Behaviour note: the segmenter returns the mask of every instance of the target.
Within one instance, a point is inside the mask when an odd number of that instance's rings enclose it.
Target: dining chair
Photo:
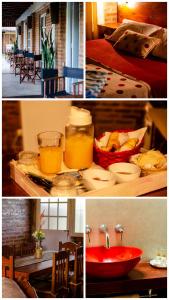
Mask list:
[[[64,250],[71,252],[69,253],[74,255],[76,250],[79,246],[79,245],[73,242],[68,242],[62,243],[62,241],[59,241],[59,251]]]
[[[80,246],[75,251],[74,267],[74,271],[73,272],[70,276],[69,280],[69,284],[71,292],[71,294],[74,296],[72,297],[77,297],[79,293],[80,294],[83,287],[83,248],[84,247]]]
[[[5,277],[12,279],[14,279],[14,256],[11,256],[8,258],[4,256],[2,256],[2,276]]]
[[[51,281],[46,281],[46,282],[34,285],[34,286],[39,297],[46,298],[50,297],[54,298],[59,297],[67,297],[68,295],[69,290],[68,285],[69,265],[69,251],[58,251],[60,252],[53,253],[52,266],[52,277]]]
[[[82,97],[83,95],[83,69],[81,68],[76,68],[66,67],[66,65],[63,69],[63,75],[61,76],[54,77],[43,79],[44,84],[44,88],[43,97],[52,97],[50,98],[69,96],[77,96]],[[68,78],[77,81],[72,83],[73,87],[72,88],[72,93],[68,93],[66,90],[66,78]]]

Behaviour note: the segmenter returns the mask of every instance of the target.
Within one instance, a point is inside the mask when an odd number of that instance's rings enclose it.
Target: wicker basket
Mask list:
[[[143,143],[143,139],[140,144],[134,148],[135,149],[125,151],[117,152],[108,152],[101,150],[94,144],[94,162],[104,168],[107,169],[110,164],[121,162],[128,162],[131,155],[133,155],[139,153],[139,151]],[[112,132],[116,131],[120,133],[121,132],[130,132],[134,130],[128,129],[124,129],[122,130],[116,130],[112,131]],[[97,139],[99,140],[103,135],[102,135]]]

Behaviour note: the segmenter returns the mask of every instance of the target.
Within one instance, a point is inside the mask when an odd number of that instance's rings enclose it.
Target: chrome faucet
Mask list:
[[[116,224],[114,228],[116,233],[120,233],[121,237],[121,242],[122,240],[124,229],[124,228],[121,224],[117,224],[117,226]]]
[[[86,225],[86,235],[87,233],[89,244],[90,242],[90,234],[92,230],[90,226],[88,225]]]
[[[108,230],[107,225],[103,224],[99,226],[99,230],[101,233],[105,233],[106,243],[106,248],[110,248],[110,240]]]

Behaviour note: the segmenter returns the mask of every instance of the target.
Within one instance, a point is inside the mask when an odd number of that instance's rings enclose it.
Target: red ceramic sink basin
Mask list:
[[[109,278],[122,277],[128,274],[136,265],[140,260],[142,253],[143,253],[141,249],[133,247],[127,247],[123,246],[115,247],[110,247],[109,249],[103,246],[98,246],[100,247],[92,247],[86,248],[86,272],[88,276],[100,278]]]

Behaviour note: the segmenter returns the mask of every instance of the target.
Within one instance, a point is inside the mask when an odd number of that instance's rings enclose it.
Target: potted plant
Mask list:
[[[42,245],[41,244],[42,240],[46,239],[45,238],[45,234],[42,230],[41,228],[43,223],[43,220],[44,214],[43,212],[40,216],[40,224],[39,229],[35,230],[32,235],[35,240],[36,244],[35,253],[35,258],[41,258],[43,253]]]
[[[41,72],[42,83],[41,88],[42,86],[42,96],[44,96],[44,83],[43,79],[51,78],[59,76],[58,75],[58,70],[56,69],[54,69],[54,57],[55,59],[54,47],[52,37],[52,27],[51,29],[48,33],[44,32],[42,28],[41,29],[41,33],[42,51],[42,74]],[[47,83],[46,88],[46,93],[48,96],[49,92],[49,86]],[[52,83],[51,89],[51,93],[54,92],[54,83]]]
[[[12,48],[14,54],[15,53],[16,53],[18,49],[18,39],[16,39],[16,42],[15,40]]]

